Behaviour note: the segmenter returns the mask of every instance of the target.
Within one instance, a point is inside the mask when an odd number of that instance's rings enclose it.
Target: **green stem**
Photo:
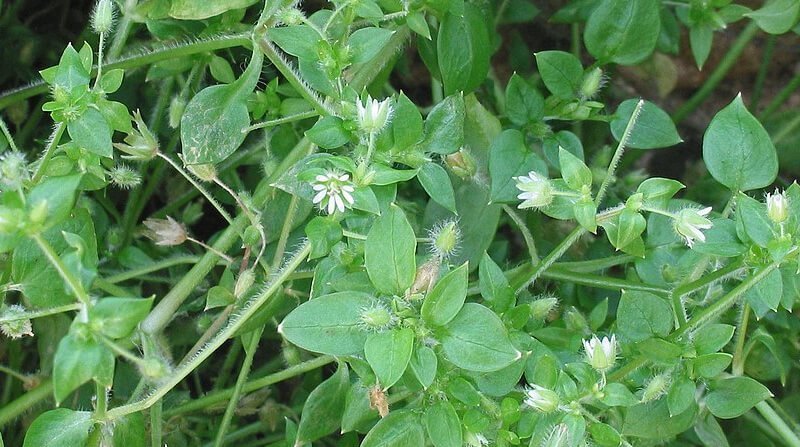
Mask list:
[[[115,284],[109,282],[103,278],[98,277],[93,280],[92,287],[103,291],[117,297],[133,296],[137,295],[128,290]]]
[[[513,221],[523,236],[531,259],[531,263],[535,264],[539,262],[539,258],[534,239],[524,220],[512,208],[507,205],[503,205],[503,210]]]
[[[259,129],[276,126],[319,116],[319,114],[315,109],[310,111],[302,112],[262,122],[254,124],[244,129],[243,128],[243,133],[248,133]]]
[[[314,108],[318,114],[322,116],[335,115],[329,107],[315,91],[311,89],[305,80],[301,78],[296,69],[280,52],[265,35],[257,41],[258,46],[263,54],[270,60],[275,67],[303,98],[307,100]]]
[[[615,180],[615,173],[620,160],[640,114],[644,104],[644,100],[639,100],[627,124],[623,134],[617,146],[611,161],[609,164],[606,175],[601,184],[596,196],[595,203],[598,208],[600,207],[610,184]]]
[[[121,282],[157,271],[169,268],[177,265],[188,264],[196,264],[203,256],[186,255],[182,255],[161,260],[139,267],[105,277],[105,280],[110,283],[117,283]]]
[[[251,380],[243,385],[242,392],[247,393],[281,382],[317,369],[334,362],[336,360],[334,356],[324,355],[313,359],[290,367],[278,372],[256,379]],[[231,388],[210,393],[204,396],[190,401],[183,405],[167,410],[164,414],[165,417],[170,417],[204,409],[213,405],[226,401],[232,397],[235,389]]]
[[[737,328],[737,334],[732,363],[732,374],[738,376],[743,375],[744,365],[744,347],[749,320],[750,308],[749,304],[745,303],[743,306],[740,323]]]
[[[679,123],[689,116],[716,88],[736,62],[749,43],[755,36],[759,29],[755,21],[751,21],[739,35],[723,58],[699,90],[690,98],[681,105],[674,113],[672,118],[675,123]]]
[[[617,255],[604,258],[582,261],[557,262],[553,266],[576,272],[590,272],[603,270],[620,265],[626,264],[634,261],[639,258],[634,256],[625,254],[626,255]]]
[[[124,5],[120,15],[123,16],[117,26],[117,31],[115,32],[111,47],[110,46],[108,57],[110,58],[114,58],[118,57],[124,46],[133,24],[133,23],[130,17],[132,9],[136,7],[137,0],[127,0]]]
[[[163,421],[162,412],[162,399],[157,399],[150,408],[150,418],[151,440],[151,447],[163,447],[162,438],[162,425]]]
[[[566,251],[586,233],[586,231],[583,227],[578,226],[555,248],[537,264],[535,266],[531,274],[523,282],[520,286],[516,288],[516,293],[520,293],[521,291],[526,289],[536,281],[542,274],[546,270],[562,256],[566,253]]]
[[[760,120],[764,120],[768,118],[782,106],[800,86],[800,73],[797,73],[786,85],[772,100],[758,117]]]
[[[13,401],[0,407],[0,428],[29,410],[45,399],[52,398],[53,394],[53,387],[52,380],[48,378],[42,381],[39,386],[28,391]]]
[[[797,114],[790,120],[783,125],[772,137],[772,142],[776,145],[780,143],[784,138],[793,134],[800,125],[800,114]]]
[[[55,129],[48,141],[44,154],[41,158],[32,178],[32,183],[34,184],[38,183],[41,179],[49,162],[51,159],[67,127],[65,123],[62,122],[57,124]],[[2,110],[2,97],[0,97],[0,110]]]
[[[26,384],[29,383],[30,379],[24,375],[12,369],[2,365],[0,365],[0,373],[3,373],[15,378]]]
[[[800,447],[800,440],[798,437],[779,415],[764,401],[757,403],[755,408],[780,436],[785,441],[787,446],[794,447]]]
[[[647,292],[663,296],[669,295],[669,290],[653,285],[630,281],[623,279],[602,276],[579,272],[575,272],[553,266],[548,271],[542,272],[540,276],[544,278],[569,282],[584,285],[590,287],[614,290],[631,290]]]
[[[274,256],[271,264],[273,269],[276,269],[280,267],[279,262],[283,257],[291,230],[293,222],[295,219],[297,211],[298,199],[298,195],[292,195],[286,213]]]
[[[291,257],[266,288],[243,304],[239,310],[230,319],[227,325],[210,340],[202,351],[184,363],[180,364],[165,381],[161,383],[146,397],[136,402],[112,409],[108,413],[108,419],[114,419],[132,413],[140,411],[151,406],[188,375],[238,331],[281,286],[291,273],[296,270],[310,253],[310,244],[306,241],[295,254]]]
[[[53,247],[39,234],[34,234],[31,237],[37,244],[48,260],[53,266],[72,291],[78,300],[85,306],[89,306],[91,300],[88,294],[85,290],[79,279],[73,276],[72,272],[67,269],[60,257]]]
[[[168,156],[158,151],[157,155],[166,161],[201,193],[214,207],[226,221],[229,225],[233,223],[233,219],[221,205],[206,189],[178,164]]]
[[[12,317],[4,317],[0,318],[0,323],[6,323],[21,320],[38,318],[80,309],[82,305],[78,303],[73,303],[65,305],[32,311],[26,311],[23,315]]]
[[[134,55],[116,60],[105,65],[107,70],[119,68],[124,69],[130,69],[148,65],[167,60],[176,60],[186,56],[235,47],[249,47],[251,44],[250,33],[218,35],[213,37],[188,43],[184,42],[179,43],[173,42],[163,43],[142,54],[138,53]],[[47,92],[49,87],[44,81],[39,81],[28,86],[0,93],[0,110],[22,100]]]
[[[94,415],[95,420],[102,420],[105,416],[107,410],[108,400],[108,395],[106,389],[106,387],[98,382],[95,382],[96,404]]]
[[[753,111],[758,110],[759,105],[763,89],[763,87],[771,62],[777,39],[777,35],[769,35],[767,43],[754,85],[753,92],[750,104]]]
[[[263,325],[252,333],[249,344],[245,349],[246,354],[234,387],[232,396],[230,398],[218,430],[215,442],[215,447],[222,447],[224,443],[225,434],[229,426],[239,402],[241,395],[252,365],[254,355],[257,349],[264,327]]]
[[[15,143],[14,139],[9,130],[4,120],[0,117],[0,129],[5,137],[12,151],[17,152],[19,151]]]

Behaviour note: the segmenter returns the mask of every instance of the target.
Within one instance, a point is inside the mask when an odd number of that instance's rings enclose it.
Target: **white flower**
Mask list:
[[[527,176],[521,176],[512,178],[516,181],[516,188],[522,192],[516,197],[524,201],[518,205],[518,209],[535,208],[545,207],[550,204],[554,197],[552,185],[549,179],[534,171],[530,171]]]
[[[534,384],[527,387],[524,389],[525,394],[524,405],[528,406],[542,413],[549,413],[554,411],[558,408],[559,402],[559,398],[558,394],[551,390]]]
[[[337,208],[340,212],[344,212],[346,208],[350,208],[354,201],[352,194],[355,188],[349,178],[349,174],[344,174],[334,171],[327,171],[323,174],[317,175],[312,183],[312,188],[316,193],[312,200],[313,204],[318,204],[322,210],[326,210],[328,214],[332,214]]]
[[[356,102],[358,123],[360,129],[368,134],[377,134],[387,125],[391,118],[392,112],[391,100],[387,98],[383,101],[379,101],[368,96],[364,104],[359,101]]]
[[[611,338],[605,337],[601,340],[596,336],[592,336],[591,340],[584,340],[583,343],[587,362],[596,370],[603,372],[613,367],[616,361],[617,351],[617,343],[614,334]]]
[[[768,193],[766,197],[767,212],[769,219],[775,223],[783,223],[788,217],[787,199],[784,192],[779,192],[777,190],[771,194]]]
[[[705,243],[705,236],[702,230],[706,230],[712,228],[713,224],[706,216],[711,212],[712,207],[707,207],[702,209],[686,208],[680,211],[676,214],[673,222],[675,231],[684,239],[688,247],[692,247],[695,240],[699,240]]]

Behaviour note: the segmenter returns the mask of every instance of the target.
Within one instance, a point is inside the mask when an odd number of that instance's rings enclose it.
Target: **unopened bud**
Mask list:
[[[242,272],[236,282],[234,289],[234,297],[240,298],[248,291],[253,284],[255,280],[255,274],[253,269],[249,269]]]
[[[525,388],[524,393],[525,393],[524,404],[542,413],[550,413],[558,409],[560,399],[559,398],[558,394],[551,390],[537,385],[532,385]]]
[[[159,358],[153,357],[154,358],[145,359],[139,367],[140,373],[144,378],[153,381],[157,381],[165,377],[169,374],[171,369],[167,363],[167,362]]]
[[[186,100],[182,96],[176,95],[171,101],[168,110],[168,123],[171,128],[176,129],[180,126],[181,119],[183,115],[186,105]]]
[[[141,162],[148,161],[156,157],[159,147],[158,142],[144,122],[138,110],[133,115],[133,120],[136,127],[124,140],[124,143],[113,143],[117,149],[126,154],[122,156],[123,158]]]
[[[186,230],[183,225],[176,221],[167,215],[167,219],[159,219],[149,218],[143,222],[147,230],[144,235],[154,241],[156,245],[165,246],[170,246],[179,245],[186,241],[187,237]]]
[[[579,90],[580,98],[586,99],[593,98],[598,94],[605,84],[605,78],[601,68],[597,67],[585,75]]]
[[[658,399],[666,393],[670,383],[670,377],[666,374],[658,374],[649,380],[642,393],[641,402],[644,403],[650,402]]]
[[[462,147],[459,151],[445,156],[445,163],[455,175],[464,180],[472,178],[475,174],[477,170],[475,161],[471,154],[466,149]]]
[[[31,209],[28,216],[28,220],[31,226],[38,228],[44,223],[47,217],[49,209],[48,208],[48,204],[46,199],[43,199],[35,204]]]
[[[114,6],[112,0],[99,0],[94,9],[91,20],[91,25],[96,34],[108,33],[112,30],[114,19]]]
[[[363,329],[370,331],[379,332],[391,328],[396,322],[396,317],[387,306],[379,302],[374,302],[372,305],[362,308],[359,313],[359,321]]]
[[[530,311],[532,319],[540,321],[544,320],[553,312],[558,308],[558,298],[551,296],[544,296],[535,300],[530,303]]]
[[[441,261],[437,258],[433,257],[418,268],[416,272],[415,280],[410,289],[410,294],[415,294],[423,292],[426,293],[431,290],[438,279]]]
[[[446,259],[454,255],[458,250],[461,234],[460,230],[457,224],[454,220],[447,220],[437,224],[429,231],[430,245],[430,249],[434,256],[440,259]]]

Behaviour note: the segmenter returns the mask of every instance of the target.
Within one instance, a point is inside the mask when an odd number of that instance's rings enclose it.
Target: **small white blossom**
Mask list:
[[[587,362],[595,369],[601,372],[606,371],[613,367],[616,361],[617,353],[617,343],[614,334],[611,338],[605,337],[601,340],[596,336],[592,336],[591,340],[584,340],[583,343]]]
[[[553,188],[549,179],[534,171],[530,171],[527,176],[521,176],[512,178],[516,181],[516,188],[522,192],[516,197],[524,201],[518,205],[518,209],[537,208],[548,206],[552,201],[554,196],[553,192]]]
[[[775,223],[783,223],[788,217],[788,206],[787,199],[784,192],[778,192],[777,189],[774,193],[766,195],[767,214],[771,221]]]
[[[379,101],[368,96],[364,104],[359,101],[356,102],[358,123],[360,129],[367,134],[378,134],[387,125],[391,118],[392,110],[391,100],[387,98],[383,101]]]
[[[706,216],[711,212],[712,207],[707,207],[702,209],[686,208],[678,212],[674,219],[674,229],[685,241],[688,247],[692,247],[695,240],[699,240],[705,243],[705,236],[703,231],[712,228],[713,224]]]
[[[350,208],[354,202],[352,194],[355,188],[349,178],[349,174],[344,174],[333,171],[327,171],[326,173],[317,175],[312,183],[312,188],[316,193],[312,200],[313,204],[318,204],[322,210],[326,210],[329,215],[338,209],[340,212],[344,212],[346,208]]]
[[[559,398],[558,394],[551,390],[534,384],[526,387],[524,391],[525,393],[524,405],[532,408],[537,411],[544,413],[549,413],[555,411],[559,405]]]

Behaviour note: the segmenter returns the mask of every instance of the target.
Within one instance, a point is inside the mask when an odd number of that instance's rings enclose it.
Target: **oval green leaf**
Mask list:
[[[466,303],[456,316],[447,325],[441,339],[444,352],[448,360],[458,367],[466,370],[480,372],[491,372],[504,368],[523,356],[513,345],[509,339],[506,329],[499,317],[489,309],[477,303]]]
[[[365,262],[368,275],[375,288],[380,292],[386,294],[401,295],[413,283],[416,270],[415,256],[416,244],[416,237],[403,211],[393,203],[385,213],[376,219],[368,234],[365,244]]]
[[[443,326],[452,320],[461,309],[464,304],[466,297],[468,282],[468,262],[462,263],[462,265],[450,272],[438,281],[432,290],[426,296],[421,309],[421,315],[424,321],[429,324],[435,326]]]

